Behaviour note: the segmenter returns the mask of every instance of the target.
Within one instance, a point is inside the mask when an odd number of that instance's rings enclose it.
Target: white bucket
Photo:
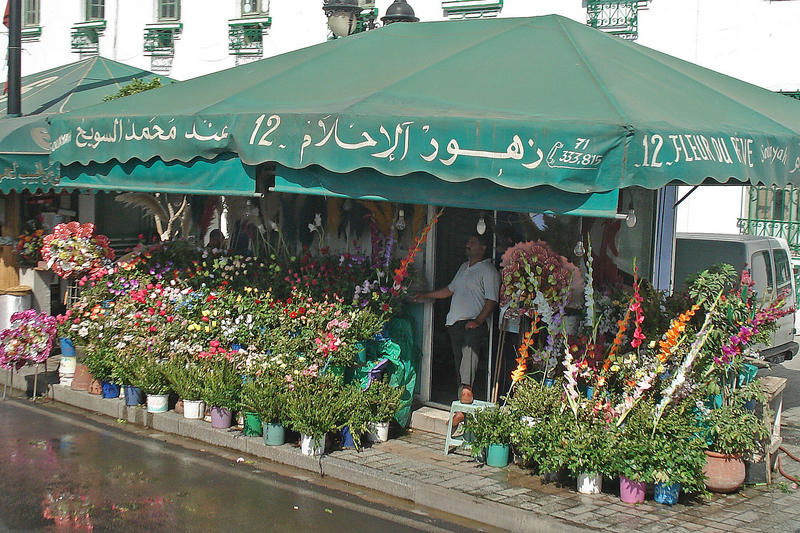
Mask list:
[[[166,412],[168,408],[168,395],[148,394],[147,397],[147,412],[154,413]]]
[[[301,435],[301,451],[303,455],[310,456],[320,456],[324,453],[327,436],[326,435],[322,437],[317,445],[315,445],[313,437],[308,435]]]
[[[389,438],[389,422],[381,422],[379,423],[371,423],[370,426],[371,429],[368,435],[369,440],[374,443],[386,442]]]
[[[75,356],[69,357],[61,356],[59,366],[59,374],[61,378],[69,378],[73,377],[76,369],[77,359]]]
[[[0,295],[0,330],[9,329],[10,327],[11,317],[14,313],[23,311],[31,308],[31,293],[23,295],[6,294]]]
[[[582,473],[578,475],[577,482],[577,489],[580,494],[597,494],[601,492],[602,488],[602,475],[598,474],[592,474]]]
[[[200,400],[183,400],[183,409],[184,407],[183,415],[185,419],[199,420],[203,418],[205,413],[205,405],[204,401]]]

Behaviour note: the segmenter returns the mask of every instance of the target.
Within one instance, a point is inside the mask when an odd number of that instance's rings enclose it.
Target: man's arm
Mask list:
[[[449,298],[454,293],[446,286],[439,289],[432,291],[423,293],[419,293],[413,296],[413,302],[418,302],[422,300],[433,299],[440,299]]]
[[[497,302],[493,300],[487,299],[484,304],[482,309],[478,316],[473,320],[469,321],[465,326],[466,329],[474,329],[479,327],[486,321],[490,314],[494,311],[497,306]]]

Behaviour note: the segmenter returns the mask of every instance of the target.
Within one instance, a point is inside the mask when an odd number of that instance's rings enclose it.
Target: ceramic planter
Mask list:
[[[597,494],[601,492],[602,488],[602,475],[590,473],[580,473],[577,478],[577,489],[580,494]]]
[[[493,467],[502,468],[508,465],[509,460],[510,444],[492,444],[488,446],[486,457],[486,465]]]
[[[92,381],[92,378],[86,366],[80,363],[76,363],[74,374],[70,388],[77,391],[87,391]]]
[[[213,428],[221,429],[225,429],[230,427],[232,423],[232,413],[229,409],[218,407],[211,407],[211,423]]]
[[[168,408],[168,395],[162,394],[147,394],[147,412],[153,413],[157,413],[166,412]]]
[[[370,442],[377,443],[384,442],[388,441],[389,437],[389,422],[378,422],[376,423],[371,423],[370,426],[372,429],[368,434],[368,438]]]
[[[99,380],[95,379],[93,380],[92,380],[88,387],[88,392],[91,394],[98,395],[102,395],[102,384]]]
[[[205,405],[204,401],[200,400],[183,400],[183,417],[186,419],[197,420],[203,418],[205,413]]]
[[[635,481],[631,480],[624,476],[619,476],[620,482],[620,498],[623,502],[630,503],[641,503],[645,501],[646,484],[645,482]]]
[[[654,500],[658,503],[668,505],[673,505],[677,503],[680,491],[680,484],[677,483],[669,485],[664,483],[656,483],[654,487]]]
[[[313,437],[308,435],[301,435],[301,451],[303,455],[310,456],[320,456],[324,454],[327,435],[324,435],[319,441],[315,443]]]
[[[745,470],[745,464],[740,454],[735,455],[723,454],[705,450],[706,464],[704,468],[704,472],[706,476],[706,486],[710,491],[720,493],[730,493],[739,489],[744,482],[746,473]]]
[[[271,446],[279,446],[284,444],[285,440],[285,427],[281,424],[265,423],[262,421],[263,438],[266,445]]]
[[[144,397],[143,393],[140,388],[128,385],[124,386],[125,401],[127,406],[136,406],[144,403]]]

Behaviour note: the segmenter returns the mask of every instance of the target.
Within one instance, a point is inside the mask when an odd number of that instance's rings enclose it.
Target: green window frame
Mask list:
[[[105,20],[105,0],[86,0],[85,4],[86,10],[86,15],[85,20],[89,21],[98,20]]]
[[[158,0],[157,21],[172,21],[180,19],[180,0]]]
[[[23,4],[22,23],[23,27],[39,26],[40,22],[40,0],[24,0]]]

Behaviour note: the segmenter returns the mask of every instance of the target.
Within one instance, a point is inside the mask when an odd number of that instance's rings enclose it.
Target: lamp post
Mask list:
[[[399,22],[417,22],[420,20],[415,15],[413,8],[408,4],[406,0],[396,0],[387,8],[385,16],[384,15],[381,19],[384,25]]]
[[[337,37],[344,37],[353,33],[357,27],[358,17],[362,10],[358,0],[324,0],[323,9],[328,19],[328,25],[333,34]]]

